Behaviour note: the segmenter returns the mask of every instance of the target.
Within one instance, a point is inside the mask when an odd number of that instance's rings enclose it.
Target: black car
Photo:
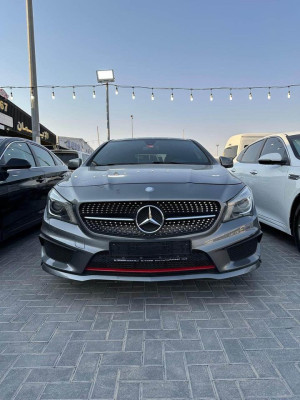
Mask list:
[[[0,137],[0,242],[18,232],[41,222],[46,203],[49,190],[64,177],[68,170],[65,164],[56,156],[44,147],[30,140],[10,137]]]

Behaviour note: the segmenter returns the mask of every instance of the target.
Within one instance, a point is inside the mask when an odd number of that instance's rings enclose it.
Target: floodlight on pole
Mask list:
[[[97,70],[96,73],[98,82],[101,83],[105,84],[106,88],[106,104],[107,124],[107,139],[110,140],[110,129],[109,110],[109,87],[108,83],[110,82],[114,82],[115,81],[114,72],[113,70]]]

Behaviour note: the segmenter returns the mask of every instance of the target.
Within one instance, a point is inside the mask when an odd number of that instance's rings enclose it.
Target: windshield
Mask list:
[[[293,136],[288,136],[288,139],[290,143],[294,153],[297,158],[300,159],[300,135],[291,135]]]
[[[133,139],[135,140],[113,141],[109,142],[97,152],[88,165],[100,166],[130,164],[186,164],[209,165],[212,163],[205,151],[198,147],[195,143],[191,141],[163,139]]]
[[[69,160],[76,158],[78,158],[78,153],[74,152],[55,152],[54,150],[54,154],[58,157],[67,165]]]
[[[226,157],[235,158],[237,154],[238,146],[230,146],[232,147],[228,147],[224,149],[224,154],[222,154]]]

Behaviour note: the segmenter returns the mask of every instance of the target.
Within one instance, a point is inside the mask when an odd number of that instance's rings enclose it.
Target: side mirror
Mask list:
[[[15,158],[11,158],[6,164],[1,166],[2,169],[6,171],[8,170],[15,169],[27,169],[31,168],[31,165],[27,160],[23,159]]]
[[[219,157],[220,163],[221,165],[226,168],[232,168],[233,166],[233,159],[229,157],[221,156]]]
[[[287,160],[282,158],[282,156],[278,153],[271,153],[261,156],[258,160],[259,164],[272,165],[285,165],[287,164]]]
[[[80,167],[81,163],[82,165],[82,160],[79,158],[74,158],[76,159],[72,159],[68,161],[68,168],[71,170],[75,170]]]

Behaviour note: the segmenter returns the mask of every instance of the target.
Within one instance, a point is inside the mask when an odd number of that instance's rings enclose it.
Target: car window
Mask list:
[[[241,158],[237,161],[244,163],[257,163],[259,158],[260,154],[264,141],[262,140],[249,145],[245,150]]]
[[[36,164],[34,158],[28,145],[24,142],[15,142],[8,145],[1,158],[1,164],[6,164],[10,159],[15,158],[22,159],[28,161],[31,165],[32,166],[36,166]]]
[[[288,138],[288,139],[294,153],[297,158],[300,159],[300,135],[291,135],[286,137]]]
[[[58,151],[53,153],[62,160],[63,163],[67,165],[68,163],[71,159],[78,158],[79,156],[77,152],[68,152],[70,151],[64,152]]]
[[[242,162],[241,161],[246,150],[247,149],[243,149],[239,154],[236,159],[238,162]]]
[[[38,146],[33,145],[32,147],[38,159],[40,166],[55,166],[55,164],[54,160],[51,155],[47,150],[42,148]]]
[[[206,154],[205,150],[192,141],[188,140],[187,141],[174,139],[139,139],[119,141],[113,141],[109,142],[101,148],[98,151],[90,161],[89,165],[100,166],[130,164],[184,164],[207,165],[211,165],[211,161]]]
[[[288,157],[284,144],[280,138],[276,137],[272,137],[267,139],[262,151],[261,156],[268,154],[275,153],[279,153],[282,157],[282,159],[288,159]]]
[[[59,165],[65,165],[62,160],[58,157],[52,152],[51,153],[52,157],[53,157],[56,164]]]
[[[84,163],[88,158],[89,156],[89,154],[82,153],[82,159]]]

